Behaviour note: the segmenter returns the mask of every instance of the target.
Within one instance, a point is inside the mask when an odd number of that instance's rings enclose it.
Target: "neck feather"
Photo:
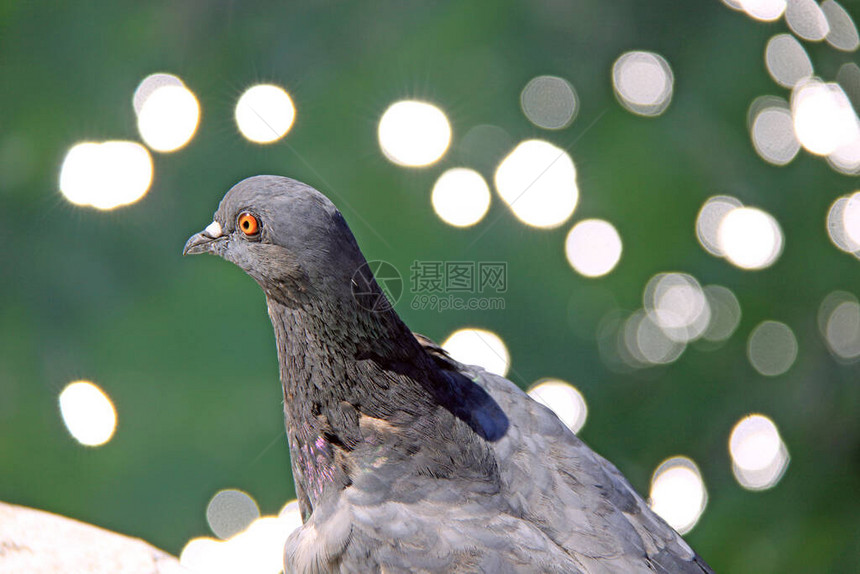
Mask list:
[[[377,312],[364,309],[358,305],[322,303],[315,299],[307,299],[299,305],[282,303],[270,297],[267,302],[275,334],[285,403],[285,417],[297,494],[307,515],[328,489],[342,489],[350,484],[350,454],[362,441],[361,418],[385,421],[398,416],[405,408],[412,416],[426,414],[436,407],[430,392],[419,382],[423,378],[417,372],[429,361],[415,338],[392,309]]]

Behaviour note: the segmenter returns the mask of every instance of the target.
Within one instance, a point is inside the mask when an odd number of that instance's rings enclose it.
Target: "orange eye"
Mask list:
[[[238,217],[237,221],[239,229],[247,236],[254,236],[259,232],[260,224],[256,216],[251,213],[246,211],[241,213]]]

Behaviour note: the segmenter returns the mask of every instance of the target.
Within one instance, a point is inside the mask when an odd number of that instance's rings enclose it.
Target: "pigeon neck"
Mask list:
[[[381,364],[413,369],[424,355],[416,339],[391,308],[376,313],[354,304],[305,300],[301,305],[281,303],[271,297],[267,300],[270,317],[275,331],[285,403],[285,419],[298,498],[306,497],[303,506],[309,513],[328,489],[340,490],[351,484],[347,469],[352,449],[363,441],[359,422],[363,415],[384,420],[403,400],[418,410],[424,404],[429,411],[432,403],[428,392],[410,377],[387,378],[380,368]]]

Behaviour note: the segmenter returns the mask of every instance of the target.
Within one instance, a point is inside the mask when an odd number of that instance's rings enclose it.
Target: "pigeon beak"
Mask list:
[[[223,236],[223,232],[221,226],[217,221],[213,221],[210,225],[206,227],[203,231],[190,237],[183,248],[183,255],[191,255],[205,253],[213,253],[212,248],[215,241]]]

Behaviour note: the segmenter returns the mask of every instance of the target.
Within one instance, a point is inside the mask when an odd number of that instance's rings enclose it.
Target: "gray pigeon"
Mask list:
[[[294,481],[304,524],[289,537],[285,550],[286,573],[514,573],[704,573],[713,572],[673,529],[654,513],[613,465],[583,444],[549,409],[531,399],[512,382],[475,366],[460,364],[427,338],[412,333],[384,297],[340,211],[323,195],[308,185],[285,177],[255,176],[238,183],[224,196],[209,227],[188,239],[183,254],[213,253],[239,266],[263,287],[276,339]]]

